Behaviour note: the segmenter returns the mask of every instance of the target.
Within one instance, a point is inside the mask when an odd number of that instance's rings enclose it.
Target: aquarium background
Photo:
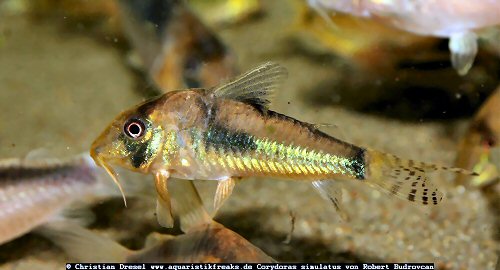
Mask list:
[[[336,32],[301,0],[260,1],[260,10],[252,14],[220,21],[211,14],[220,1],[207,2],[191,0],[186,3],[216,34],[229,50],[240,73],[267,61],[275,61],[288,68],[289,78],[274,98],[271,109],[306,122],[329,125],[323,129],[330,134],[354,144],[395,154],[401,157],[452,166],[455,162],[459,145],[475,112],[500,83],[500,58],[494,49],[482,44],[474,66],[466,76],[459,76],[450,66],[446,40],[416,36],[342,17]],[[321,198],[309,184],[276,179],[249,178],[238,184],[233,194],[216,215],[214,219],[236,232],[278,261],[295,262],[435,262],[438,269],[494,269],[497,261],[498,237],[498,183],[493,183],[485,189],[455,183],[453,173],[436,172],[431,175],[433,181],[447,196],[438,207],[424,208],[385,194],[358,182],[345,182],[343,205],[351,220],[341,221],[333,207]],[[22,157],[36,149],[44,149],[46,155],[61,158],[87,151],[93,139],[122,110],[160,93],[145,71],[134,64],[133,49],[122,32],[111,1],[36,1],[6,0],[0,4],[0,158]],[[97,216],[91,230],[111,237],[132,250],[143,248],[145,236],[154,231],[179,235],[179,229],[163,229],[157,223],[155,215],[155,197],[131,200],[125,209],[120,198],[98,202],[92,209]],[[0,246],[0,269],[55,269],[71,259],[48,240],[32,233]],[[196,184],[207,207],[211,208],[216,183],[198,180]],[[151,176],[140,176],[141,181],[152,181]]]

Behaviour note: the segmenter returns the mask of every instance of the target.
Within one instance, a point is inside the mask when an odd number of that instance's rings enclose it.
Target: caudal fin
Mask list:
[[[440,170],[463,174],[474,175],[478,175],[465,169],[448,167],[411,160],[405,160],[393,155],[387,154],[372,150],[368,150],[366,156],[367,171],[366,176],[366,182],[380,188],[400,198],[424,205],[436,205],[442,201],[443,197],[443,193],[438,190],[428,179],[426,173],[434,171]]]

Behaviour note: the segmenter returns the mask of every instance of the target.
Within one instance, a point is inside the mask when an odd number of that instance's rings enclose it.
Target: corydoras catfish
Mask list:
[[[337,139],[319,130],[316,125],[306,123],[268,109],[269,99],[273,91],[280,86],[287,74],[286,68],[274,63],[266,63],[246,73],[232,81],[209,89],[192,89],[170,92],[141,104],[122,113],[107,127],[91,146],[91,155],[97,163],[105,168],[118,184],[118,179],[111,166],[116,165],[138,172],[154,175],[160,211],[157,216],[163,226],[172,226],[170,201],[167,183],[168,178],[218,180],[214,204],[216,210],[231,194],[237,179],[252,176],[267,176],[310,182],[322,196],[332,202],[336,209],[340,211],[341,193],[335,186],[338,180],[355,180],[378,187],[402,198],[425,205],[437,205],[444,195],[427,179],[426,171],[445,170],[461,173],[474,174],[464,170],[404,159],[377,151],[363,148]]]
[[[449,48],[451,52],[451,63],[460,75],[465,75],[471,67],[478,49],[476,30],[483,28],[500,24],[500,2],[495,0],[480,0],[476,1],[464,0],[382,0],[308,0],[309,5],[319,12],[323,17],[327,17],[325,10],[339,11],[357,16],[370,17],[386,22],[400,29],[421,35],[427,35],[444,38],[449,38]]]
[[[0,245],[29,232],[39,225],[56,220],[65,220],[64,211],[68,209],[75,201],[86,202],[101,198],[119,195],[113,187],[103,180],[105,173],[101,168],[97,167],[88,154],[82,154],[67,160],[39,158],[35,159],[8,159],[0,161]],[[85,217],[84,211],[79,211],[80,218]]]
[[[66,223],[59,224],[52,223],[42,227],[38,232],[44,235],[60,247],[73,259],[83,262],[113,262],[122,263],[126,262],[133,263],[143,262],[170,263],[208,263],[241,262],[274,262],[274,260],[258,248],[236,233],[213,221],[206,211],[192,182],[179,180],[180,181],[171,181],[170,186],[173,195],[172,199],[175,212],[181,216],[181,229],[186,233],[178,236],[164,235],[153,233],[149,235],[142,250],[130,250],[111,239],[94,232],[78,226],[70,226]]]
[[[217,84],[221,78],[227,78],[235,75],[235,61],[233,55],[216,34],[203,24],[203,22],[192,13],[183,1],[179,0],[118,0],[120,11],[125,34],[128,38],[140,57],[143,67],[158,86],[162,89],[181,89],[185,87],[198,87],[208,85],[212,86]]]

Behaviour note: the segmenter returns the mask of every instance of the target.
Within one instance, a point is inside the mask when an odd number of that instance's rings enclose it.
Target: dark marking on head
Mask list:
[[[417,173],[414,171],[410,171],[409,174],[411,176],[413,176]]]
[[[148,163],[155,154],[156,152],[151,149],[150,146],[151,139],[147,140],[141,140],[135,141],[127,137],[125,134],[121,133],[119,139],[124,143],[126,151],[129,153],[132,166],[136,168],[139,168]],[[152,127],[150,122],[144,121],[146,125],[146,129],[151,129]]]
[[[131,163],[135,168],[139,168],[148,161],[148,159],[153,155],[148,152],[148,144],[146,143],[142,143],[144,144],[141,144],[132,152],[133,154],[131,158]]]

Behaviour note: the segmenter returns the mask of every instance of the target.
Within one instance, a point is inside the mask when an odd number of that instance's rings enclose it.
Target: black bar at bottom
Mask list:
[[[124,269],[131,270],[143,269],[160,270],[162,269],[167,270],[334,270],[338,269],[349,270],[353,269],[360,270],[409,270],[432,269],[436,269],[434,263],[66,263],[66,270],[101,270],[112,269],[120,270]]]

